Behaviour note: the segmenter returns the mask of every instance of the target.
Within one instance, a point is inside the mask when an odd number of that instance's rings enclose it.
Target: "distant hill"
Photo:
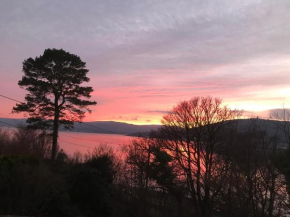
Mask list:
[[[19,126],[26,125],[26,119],[16,119],[4,118],[0,118],[0,127],[6,127]],[[5,124],[6,122],[8,124]],[[3,122],[1,122],[2,120]],[[5,123],[3,123],[4,121]]]
[[[262,128],[268,132],[269,136],[274,136],[277,132],[277,126],[278,126],[282,124],[282,122],[273,120],[266,119],[252,118],[250,119],[241,119],[237,120],[238,122],[238,128],[240,131],[244,131],[250,128],[248,127],[254,124],[255,124],[258,126],[263,126]]]
[[[269,138],[275,136],[275,135],[279,137],[279,147],[283,147],[283,148],[287,146],[285,135],[282,128],[283,127],[283,123],[282,121],[278,121],[266,119],[252,118],[254,119],[243,119],[237,120],[238,122],[238,127],[239,131],[245,131],[249,129],[249,127],[253,125],[254,124],[261,127],[261,130],[263,130],[267,132],[267,137]],[[290,127],[290,123],[286,123],[289,124]]]
[[[133,135],[137,135],[150,132],[152,130],[156,130],[161,125],[137,125],[118,122],[110,121],[97,121],[95,122],[94,122],[75,123],[72,132],[76,132],[97,133],[114,134]],[[26,125],[26,119],[16,119],[0,118],[0,127],[2,126],[9,127],[10,125],[15,126],[22,125]],[[63,127],[59,130],[64,131]],[[6,124],[2,123],[1,121],[8,123]]]
[[[141,135],[144,136],[148,136],[151,130],[157,130],[161,125],[137,125],[118,122],[110,121],[97,121],[94,122],[75,123],[75,126],[72,132],[100,133],[111,134],[120,134],[133,136],[137,136]],[[259,125],[263,125],[264,130],[266,130],[269,137],[273,136],[277,133],[281,140],[279,146],[284,148],[286,145],[286,140],[284,135],[281,129],[277,128],[277,126],[281,126],[282,122],[272,120],[258,119],[241,119],[237,121],[239,131],[244,131],[248,129],[248,127],[254,124]],[[1,121],[5,122],[14,126],[23,125],[27,124],[25,119],[16,119],[0,118],[0,127],[3,126],[7,127],[7,124],[2,123]],[[62,131],[65,129],[61,128],[60,130]]]
[[[161,126],[159,125],[137,125],[111,121],[96,121],[98,122],[93,122],[75,123],[74,128],[72,131],[79,132],[101,133],[114,134],[123,134],[127,135],[132,134],[137,134],[141,132],[143,133],[145,132],[149,132],[152,130],[156,130]]]

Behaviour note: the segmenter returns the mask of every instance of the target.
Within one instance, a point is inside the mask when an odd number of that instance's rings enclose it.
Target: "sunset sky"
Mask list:
[[[88,0],[84,1],[74,0],[51,1],[33,0],[0,0],[0,94],[22,101],[26,92],[17,85],[22,76],[22,63],[25,59],[42,55],[46,48],[60,48],[77,55],[87,63],[88,75],[91,79],[89,85],[95,88],[91,98],[99,103],[92,108],[93,112],[85,118],[85,121],[111,120],[139,124],[158,124],[163,115],[179,102],[197,96],[210,96],[222,98],[224,103],[233,108],[243,109],[249,114],[267,116],[269,110],[290,107],[290,0],[284,0],[158,0]],[[0,117],[19,118],[24,115],[10,114],[15,102],[0,97]]]

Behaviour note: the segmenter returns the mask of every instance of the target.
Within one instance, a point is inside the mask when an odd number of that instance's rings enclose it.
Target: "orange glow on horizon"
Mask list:
[[[142,121],[143,120],[137,121],[131,121],[115,120],[101,120],[104,121],[112,121],[117,122],[130,124],[137,125],[161,125],[161,124],[160,120],[153,121],[151,120],[150,122]]]

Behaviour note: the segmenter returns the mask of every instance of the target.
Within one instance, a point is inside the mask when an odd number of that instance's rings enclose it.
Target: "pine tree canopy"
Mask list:
[[[46,129],[51,129],[55,119],[58,119],[58,125],[63,125],[64,127],[69,129],[73,127],[73,122],[80,121],[82,120],[86,111],[91,112],[88,106],[97,104],[96,102],[88,100],[93,89],[92,87],[85,86],[81,86],[81,84],[90,80],[87,76],[88,70],[86,67],[86,63],[81,60],[79,56],[67,52],[61,49],[46,49],[42,56],[36,57],[35,59],[29,58],[23,62],[23,69],[24,75],[18,83],[20,87],[25,89],[29,92],[25,98],[25,102],[19,103],[13,108],[13,112],[17,113],[22,112],[26,112],[30,115],[27,121],[31,127]]]

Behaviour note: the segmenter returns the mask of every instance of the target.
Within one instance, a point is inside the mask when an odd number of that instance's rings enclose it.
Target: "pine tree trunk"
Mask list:
[[[58,131],[59,123],[59,113],[57,108],[56,107],[55,111],[53,127],[53,140],[52,145],[51,160],[54,161],[55,161],[56,157],[57,147]]]

